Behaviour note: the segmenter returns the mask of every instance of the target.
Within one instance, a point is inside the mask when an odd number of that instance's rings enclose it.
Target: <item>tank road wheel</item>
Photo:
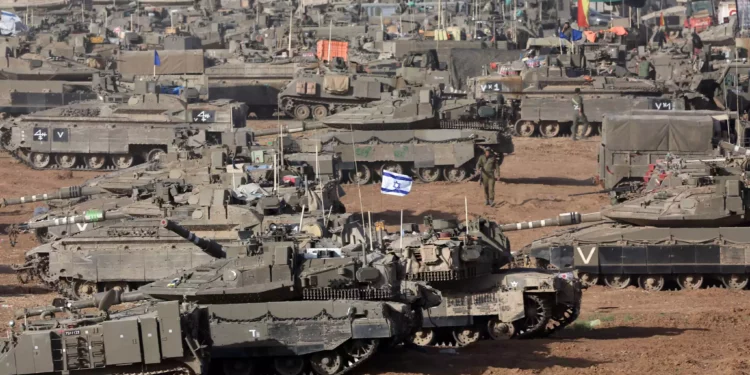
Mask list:
[[[721,280],[724,286],[730,289],[742,290],[746,288],[748,284],[748,276],[743,274],[732,274],[730,275],[726,275],[721,278]]]
[[[166,159],[166,153],[167,152],[162,149],[158,148],[153,148],[155,149],[150,150],[146,156],[146,160],[151,163],[156,162],[162,161]]]
[[[578,140],[579,139],[585,137],[590,137],[594,132],[594,125],[590,124],[585,134],[582,132],[583,126],[578,126],[576,130]]]
[[[74,154],[59,154],[55,155],[55,163],[62,168],[68,169],[72,168],[76,165],[77,161],[77,156]]]
[[[89,155],[85,157],[85,162],[87,167],[91,169],[100,169],[104,166],[106,162],[106,158],[104,155],[100,154],[92,154],[94,155]]]
[[[297,375],[303,372],[304,366],[304,362],[302,357],[292,356],[286,356],[284,357],[279,357],[275,358],[273,362],[273,366],[275,371],[278,375]]]
[[[403,174],[403,167],[400,163],[392,162],[386,162],[388,163],[384,163],[380,171],[381,177],[383,173],[383,171],[387,171],[400,174]]]
[[[509,323],[501,322],[496,316],[488,321],[487,326],[487,332],[489,336],[492,340],[506,340],[511,338],[515,333],[515,328],[513,324]]]
[[[248,359],[242,360],[241,359],[235,360],[230,360],[228,359],[223,361],[222,366],[225,375],[251,375],[253,371],[253,366],[252,362]]]
[[[443,173],[445,180],[452,182],[461,182],[465,180],[468,176],[468,172],[463,168],[444,168]]]
[[[373,354],[376,350],[379,344],[378,340],[374,339],[354,339],[346,342],[343,347],[346,354],[354,360],[354,362],[358,362],[358,361],[368,357]]]
[[[524,297],[524,313],[525,317],[515,322],[516,324],[516,330],[519,338],[530,338],[544,332],[545,328],[548,324],[552,313],[550,304],[540,296],[532,294],[526,294]]]
[[[651,291],[655,292],[660,291],[664,288],[665,280],[664,276],[658,275],[643,275],[638,278],[638,285],[643,289],[647,291]]]
[[[333,375],[340,371],[343,367],[344,362],[342,356],[338,352],[329,350],[315,353],[310,356],[310,363],[314,372],[320,375]]]
[[[522,137],[529,137],[533,136],[536,130],[536,123],[526,120],[519,120],[515,126],[515,130],[518,135]]]
[[[310,107],[308,105],[302,104],[298,104],[294,109],[294,115],[295,119],[300,120],[305,120],[309,118],[311,113]]]
[[[560,134],[561,130],[561,126],[558,122],[554,121],[543,121],[540,126],[540,132],[543,137],[548,138],[552,138],[556,137]]]
[[[49,166],[50,162],[51,159],[49,154],[43,153],[31,153],[29,159],[30,163],[36,168],[46,168]]]
[[[111,157],[113,165],[119,169],[125,169],[130,167],[133,166],[134,162],[134,158],[132,155],[128,154],[121,154],[117,155],[114,155]]]
[[[354,183],[361,185],[369,184],[372,180],[372,171],[369,166],[364,163],[357,163],[357,171],[349,171],[349,182]]]
[[[328,110],[325,106],[321,105],[317,105],[313,107],[312,111],[312,115],[314,119],[319,121],[328,116]]]
[[[430,168],[417,168],[417,175],[419,180],[425,183],[429,183],[434,182],[439,180],[442,172],[440,167],[434,167]]]
[[[452,331],[453,337],[459,346],[466,346],[474,343],[480,340],[481,336],[480,332],[478,329],[468,326],[470,327],[458,327]]]
[[[608,275],[604,277],[604,281],[606,285],[614,289],[623,289],[629,286],[631,282],[631,277],[626,275]]]
[[[420,346],[428,346],[432,345],[435,341],[435,331],[430,328],[422,328],[411,335],[411,340],[413,344]]]
[[[681,289],[689,289],[691,290],[700,289],[703,283],[704,277],[698,274],[687,274],[685,275],[681,275],[677,277],[677,282]]]
[[[90,281],[76,281],[73,286],[75,295],[79,299],[87,299],[92,298],[97,291],[97,287],[95,283]]]
[[[583,285],[587,287],[591,287],[597,284],[599,280],[599,276],[598,275],[594,275],[587,273],[583,273],[579,274],[579,279]]]

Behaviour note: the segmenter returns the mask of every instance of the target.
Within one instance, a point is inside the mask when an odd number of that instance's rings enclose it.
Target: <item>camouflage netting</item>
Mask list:
[[[474,77],[482,75],[482,67],[493,62],[508,62],[517,60],[523,51],[519,50],[481,49],[473,49],[455,48],[450,51],[449,69],[451,76],[451,83],[455,89],[462,90],[466,90],[466,82],[468,77]]]

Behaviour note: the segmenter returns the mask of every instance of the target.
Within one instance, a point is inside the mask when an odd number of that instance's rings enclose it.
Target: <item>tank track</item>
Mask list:
[[[108,172],[118,170],[118,168],[114,166],[110,165],[106,165],[101,168],[91,168],[84,165],[78,165],[72,168],[64,168],[60,166],[55,163],[50,163],[49,167],[41,168],[35,166],[26,158],[21,155],[18,150],[13,151],[9,150],[3,144],[2,150],[18,161],[22,163],[28,167],[34,170],[59,170],[82,171],[104,172]]]
[[[188,367],[184,366],[176,366],[174,367],[166,367],[166,368],[149,371],[131,372],[114,372],[108,375],[191,375],[192,373]],[[154,366],[150,365],[151,368],[155,367],[159,367],[159,365]]]
[[[542,299],[542,307],[545,312],[545,317],[531,328],[520,333],[518,324],[514,324],[516,331],[510,339],[525,339],[544,338],[564,328],[576,320],[580,311],[580,297],[576,306],[560,305],[552,307],[552,302],[548,299]],[[437,327],[433,328],[435,336],[434,343],[427,345],[420,345],[425,347],[448,348],[467,346],[472,343],[463,343],[456,339],[453,331],[462,327]],[[478,340],[494,340],[484,329],[479,334]],[[523,318],[518,322],[524,322]]]
[[[278,102],[281,103],[285,99],[291,100],[294,105],[292,107],[291,112],[282,106],[280,105],[281,110],[289,116],[297,120],[307,120],[305,119],[298,119],[295,117],[293,112],[296,105],[300,104],[304,104],[310,106],[321,105],[326,106],[326,110],[331,105],[338,106],[342,106],[344,110],[360,105],[366,104],[371,101],[353,102],[347,101],[325,100],[317,100],[306,98],[285,96]],[[311,110],[309,117],[306,119],[314,119],[313,115]]]

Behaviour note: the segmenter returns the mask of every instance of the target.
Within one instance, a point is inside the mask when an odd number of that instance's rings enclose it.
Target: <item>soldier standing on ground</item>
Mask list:
[[[476,166],[476,173],[480,175],[480,181],[483,186],[487,206],[494,206],[494,196],[495,174],[498,164],[497,157],[493,154],[489,148],[486,148],[483,155],[479,159]]]
[[[579,123],[583,123],[583,129],[582,134],[583,138],[587,138],[586,134],[588,131],[590,126],[584,111],[583,99],[580,93],[581,92],[580,88],[575,88],[575,94],[572,99],[573,108],[575,113],[574,112],[574,117],[573,124],[571,128],[573,140],[576,141],[577,139],[577,131]]]

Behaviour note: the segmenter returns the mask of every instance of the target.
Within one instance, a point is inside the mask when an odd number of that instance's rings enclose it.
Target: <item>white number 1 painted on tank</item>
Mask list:
[[[256,330],[252,329],[248,331],[250,332],[252,337],[256,338],[260,337],[260,335]]]
[[[592,247],[588,255],[589,256],[585,256],[584,257],[583,252],[580,247],[577,247],[577,250],[580,256],[584,263],[588,265],[593,256],[594,253],[596,249],[595,245],[594,247]]]

